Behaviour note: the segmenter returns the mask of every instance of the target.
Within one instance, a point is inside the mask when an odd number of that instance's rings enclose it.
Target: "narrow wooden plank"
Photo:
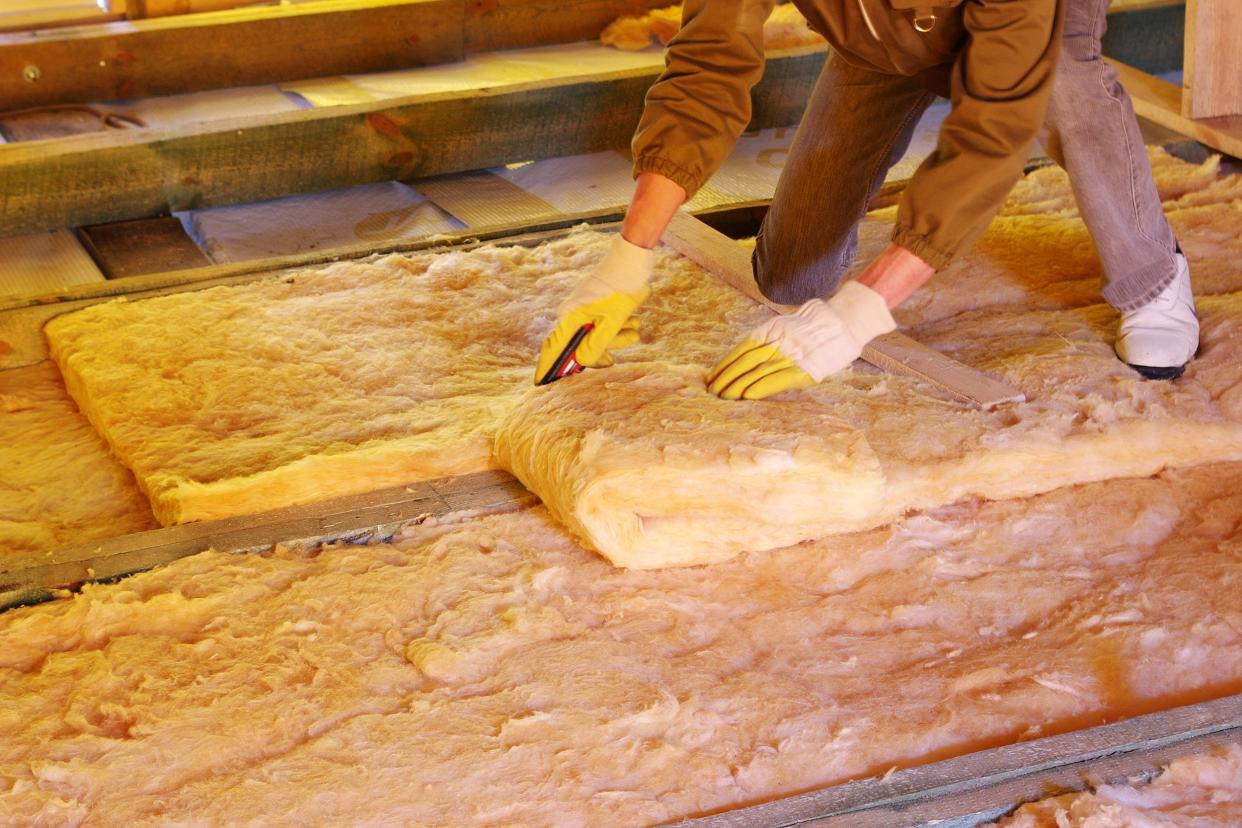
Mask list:
[[[113,0],[107,12],[101,10],[98,4],[89,0],[74,0],[63,5],[50,8],[42,7],[13,9],[9,8],[0,9],[0,32],[14,31],[118,21],[124,18],[123,0]]]
[[[1242,19],[1237,0],[1187,0],[1186,17],[1182,112],[1186,117],[1195,119],[1242,115]]]
[[[1172,761],[1242,742],[1242,727],[1176,741],[1166,745],[1092,759],[1025,775],[979,788],[951,792],[937,791],[911,801],[865,809],[803,823],[821,828],[893,828],[897,826],[916,826],[922,828],[972,828],[993,822],[1017,809],[1021,804],[1109,784],[1140,784],[1151,779]]]
[[[257,4],[257,0],[126,0],[127,8],[127,16],[133,19],[174,15],[180,15],[224,10]]]
[[[598,39],[600,32],[611,22],[620,16],[645,14],[648,10],[669,5],[671,0],[466,0],[465,42],[468,53]]]
[[[170,216],[91,226],[80,228],[79,235],[84,245],[109,279],[124,278],[144,274],[169,272],[211,266],[211,260],[186,233],[180,221]]]
[[[108,579],[154,567],[210,548],[230,553],[266,549],[276,543],[315,543],[363,538],[387,538],[402,528],[435,517],[468,510],[473,514],[506,511],[526,507],[536,500],[515,479],[498,471],[436,481],[426,481],[258,514],[168,527],[48,551],[0,558],[0,609],[47,598],[53,591],[88,581]]]
[[[152,216],[183,209],[244,202],[386,180],[402,180],[626,146],[641,113],[646,90],[658,74],[655,69],[637,69],[457,93],[424,95],[384,102],[287,113],[162,130],[139,130],[0,146],[0,235]],[[756,104],[751,129],[796,123],[824,59],[823,49],[792,50],[770,59],[765,76],[752,95]]]
[[[1200,119],[1192,119],[1182,115],[1182,90],[1175,85],[1118,62],[1109,60],[1118,71],[1122,84],[1130,95],[1136,113],[1141,116],[1222,152],[1237,157],[1242,157],[1242,115]]]
[[[873,340],[864,350],[863,359],[884,370],[926,381],[960,399],[987,408],[1024,399],[1022,392],[1012,386],[943,355],[901,334],[895,332]],[[763,295],[754,280],[749,254],[732,240],[684,212],[678,212],[664,235],[664,241],[680,253],[706,269],[751,299],[780,313],[790,313],[795,307],[773,302]]]
[[[195,15],[0,34],[0,97],[6,110],[52,104],[134,98],[450,62],[463,59],[464,0],[370,0],[363,6],[349,0],[314,0],[292,4],[265,5]]]
[[[516,479],[508,472],[498,469],[493,469],[485,471],[436,479],[428,482],[429,488],[441,496],[448,498],[464,492],[472,492],[499,486],[506,486],[513,483]]]
[[[905,807],[945,797],[958,795],[1073,766],[1079,774],[1087,770],[1087,763],[1101,762],[1114,756],[1152,752],[1203,737],[1233,738],[1242,726],[1242,695],[1235,695],[1134,717],[1117,722],[971,753],[938,762],[853,781],[746,808],[676,823],[683,828],[775,828],[795,825],[860,826],[867,811],[880,812],[887,808],[890,820]],[[886,826],[918,825],[917,821],[878,822]],[[850,819],[828,820],[846,815]]]

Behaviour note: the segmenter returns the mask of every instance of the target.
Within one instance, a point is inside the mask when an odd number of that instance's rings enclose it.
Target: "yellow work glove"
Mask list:
[[[814,299],[805,303],[793,314],[777,317],[756,328],[710,372],[707,378],[709,391],[725,399],[761,399],[786,390],[808,387],[846,367],[861,355],[864,345],[876,336],[892,331],[896,326],[885,301],[877,292],[854,281],[847,282],[828,300]]]
[[[654,271],[655,251],[633,245],[618,234],[609,251],[594,271],[581,280],[560,306],[558,323],[542,344],[535,373],[536,385],[546,375],[580,328],[590,323],[594,327],[576,347],[576,361],[584,366],[599,368],[613,363],[609,350],[624,347],[638,342],[637,320],[630,318],[637,306],[650,294],[648,284]]]

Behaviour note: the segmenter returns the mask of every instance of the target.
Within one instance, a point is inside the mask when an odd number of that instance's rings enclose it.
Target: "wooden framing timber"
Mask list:
[[[607,25],[620,16],[641,15],[652,9],[670,5],[673,0],[465,0],[465,52],[469,54],[498,50],[590,40],[596,40]]]
[[[655,67],[452,93],[431,94],[387,101],[224,121],[165,130],[141,130],[94,134],[0,146],[0,236],[160,215],[169,211],[247,202],[380,181],[412,179],[509,163],[626,147],[641,114],[645,92],[659,75]],[[827,52],[821,47],[805,47],[770,55],[763,80],[754,88],[751,130],[797,123]]]
[[[537,500],[509,475],[498,471],[438,479],[258,514],[156,529],[48,551],[0,558],[0,610],[48,599],[57,591],[88,581],[107,580],[158,566],[209,549],[226,552],[259,551],[278,543],[315,544],[336,541],[393,537],[401,528],[455,512],[493,513],[521,508]]]
[[[1187,0],[1184,12],[1182,80],[1181,87],[1134,67],[1131,56],[1112,54],[1109,58],[1131,98],[1136,114],[1159,125],[1192,138],[1214,149],[1236,157],[1242,157],[1242,52],[1237,48],[1242,36],[1242,17],[1234,13],[1235,0]]]
[[[1223,153],[1242,158],[1242,115],[1197,119],[1186,117],[1183,113],[1183,90],[1178,86],[1124,64],[1110,61],[1117,70],[1121,81],[1132,100],[1134,109],[1138,115],[1162,126],[1187,136]]]
[[[344,0],[316,0],[308,3],[253,7],[192,15],[0,35],[0,100],[5,110],[44,105],[134,98],[313,77],[449,62],[463,59],[464,0],[373,0],[365,9]]]
[[[875,339],[863,349],[862,359],[883,370],[927,382],[958,399],[987,409],[1026,399],[1021,391],[1006,383],[954,360],[902,334],[894,332]],[[675,215],[663,239],[669,245],[751,299],[780,313],[791,313],[795,307],[773,302],[762,294],[754,280],[749,255],[736,243],[683,211]]]
[[[596,39],[611,19],[664,4],[662,0],[367,0],[364,6],[351,0],[312,0],[300,3],[259,6],[170,17],[0,34],[0,108],[7,110],[46,105],[105,101],[404,68],[462,60],[470,52]]]
[[[1236,0],[1187,0],[1182,107],[1182,114],[1193,119],[1242,116],[1242,47],[1242,20]]]
[[[933,825],[939,828],[970,828],[995,820],[1024,802],[1085,788],[1087,784],[1124,781],[1129,777],[1151,774],[1172,759],[1242,740],[1242,695],[1232,695],[1094,727],[967,754],[955,758],[833,786],[755,806],[676,823],[681,828],[781,828],[811,824],[820,828],[902,828]]]
[[[175,15],[180,15],[223,10],[252,5],[263,0],[125,0],[126,16],[131,19]]]

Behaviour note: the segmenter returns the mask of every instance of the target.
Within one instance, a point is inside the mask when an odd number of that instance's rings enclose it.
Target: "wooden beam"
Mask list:
[[[0,34],[0,99],[5,109],[143,97],[449,62],[463,59],[464,0],[370,0],[363,8],[348,0],[314,0],[310,2],[253,7],[178,17]]]
[[[965,828],[995,819],[1022,802],[1083,788],[1088,781],[1120,781],[1130,775],[1153,771],[1169,759],[1242,738],[1242,695],[1235,695],[1148,714],[1105,725],[967,754],[959,757],[829,787],[751,807],[677,823],[680,828],[776,828],[805,824],[834,828],[897,828],[901,826],[937,825],[941,828]]]
[[[0,236],[164,214],[171,211],[246,202],[386,180],[405,180],[523,161],[626,147],[641,113],[645,94],[659,73],[655,68],[581,76],[459,93],[446,93],[203,124],[164,130],[133,130],[0,146]],[[796,124],[825,57],[823,48],[789,50],[769,58],[764,78],[755,89],[752,129]]]
[[[895,331],[874,340],[864,348],[863,359],[883,370],[927,382],[961,400],[987,408],[1026,399],[1021,391],[1006,383],[954,360]],[[795,307],[773,302],[762,294],[754,280],[749,254],[737,243],[682,211],[676,214],[664,236],[663,241],[751,299],[780,313],[791,313]]]
[[[653,9],[669,5],[675,0],[465,0],[465,45],[467,53],[472,53],[597,39],[604,28],[618,17],[644,14]]]
[[[1182,108],[1182,115],[1195,119],[1242,115],[1242,18],[1237,0],[1187,0]]]
[[[458,61],[473,52],[595,39],[612,19],[666,4],[666,0],[365,0],[313,0],[291,4],[267,5],[188,15],[0,34],[0,100],[4,109],[137,98],[253,84],[266,84],[344,74],[355,74]]]
[[[190,14],[223,10],[255,5],[264,0],[127,0],[127,16],[131,19]]]
[[[1138,115],[1196,140],[1221,152],[1237,157],[1242,157],[1242,115],[1200,119],[1191,119],[1182,114],[1182,91],[1178,86],[1135,69],[1127,65],[1109,60],[1117,70],[1122,83],[1132,99],[1135,111]]]
[[[124,12],[118,8],[103,11],[96,4],[83,0],[51,8],[27,8],[14,10],[6,9],[0,10],[0,32],[27,30],[37,28],[61,27],[105,22],[124,19]]]
[[[277,542],[311,544],[342,540],[389,538],[400,529],[432,517],[467,510],[489,513],[519,509],[537,500],[507,473],[495,471],[434,480],[253,515],[158,529],[42,552],[22,554],[0,558],[0,610],[49,598],[54,591],[89,581],[106,580],[155,567],[208,549],[229,552],[265,550]]]

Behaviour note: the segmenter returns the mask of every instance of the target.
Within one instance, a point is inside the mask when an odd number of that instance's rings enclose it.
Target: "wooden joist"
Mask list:
[[[412,179],[509,163],[626,147],[642,112],[644,94],[659,74],[655,67],[453,93],[430,94],[387,101],[240,119],[169,129],[90,134],[0,147],[0,236],[159,215],[170,211],[247,202],[380,181]],[[825,57],[823,48],[790,49],[770,58],[764,77],[753,92],[752,129],[796,123]]]
[[[463,58],[464,3],[460,0],[375,0],[363,9],[345,0],[318,0],[306,3],[252,7],[203,14],[0,35],[0,100],[5,110],[41,105],[134,98],[218,88],[457,61]]]
[[[775,828],[811,824],[825,828],[900,828],[935,825],[939,828],[969,828],[995,820],[1024,802],[1085,788],[1086,784],[1121,782],[1134,775],[1149,775],[1170,760],[1242,740],[1242,696],[1235,695],[1126,719],[1122,721],[963,755],[955,758],[830,787],[734,811],[676,823],[681,828]]]
[[[340,540],[387,538],[402,528],[434,517],[465,510],[488,513],[517,509],[535,502],[535,498],[509,475],[499,471],[439,479],[259,514],[157,529],[43,552],[0,557],[0,609],[50,598],[55,590],[90,581],[105,580],[155,567],[209,549],[228,552],[258,551],[279,543],[315,544]]]
[[[1130,95],[1136,114],[1155,123],[1194,139],[1214,149],[1236,157],[1242,157],[1242,115],[1198,119],[1190,118],[1183,114],[1183,91],[1179,86],[1120,63],[1110,61],[1118,71],[1122,84]]]
[[[1194,119],[1242,116],[1242,17],[1236,0],[1187,0],[1186,18],[1182,115]]]
[[[1190,137],[1212,148],[1242,158],[1242,51],[1237,47],[1242,38],[1242,16],[1236,14],[1236,0],[1187,0],[1184,12],[1183,75],[1181,87],[1133,66],[1133,59],[1126,55],[1111,54],[1109,61],[1116,69],[1138,115],[1166,128]]]
[[[673,0],[465,0],[465,52],[471,54],[499,50],[597,39],[605,27],[618,17],[644,14],[651,9],[670,5]]]
[[[1007,383],[962,364],[900,333],[894,332],[874,340],[864,348],[863,359],[883,370],[927,382],[958,399],[987,409],[1026,399],[1021,391]],[[663,239],[669,245],[751,299],[780,313],[791,313],[795,307],[773,302],[762,294],[754,280],[749,256],[737,243],[684,212],[679,212],[674,217]]]
[[[291,4],[267,5],[144,20],[0,34],[0,109],[123,99],[404,68],[462,60],[470,52],[596,39],[607,23],[621,15],[642,13],[662,0],[366,0],[313,0]]]

